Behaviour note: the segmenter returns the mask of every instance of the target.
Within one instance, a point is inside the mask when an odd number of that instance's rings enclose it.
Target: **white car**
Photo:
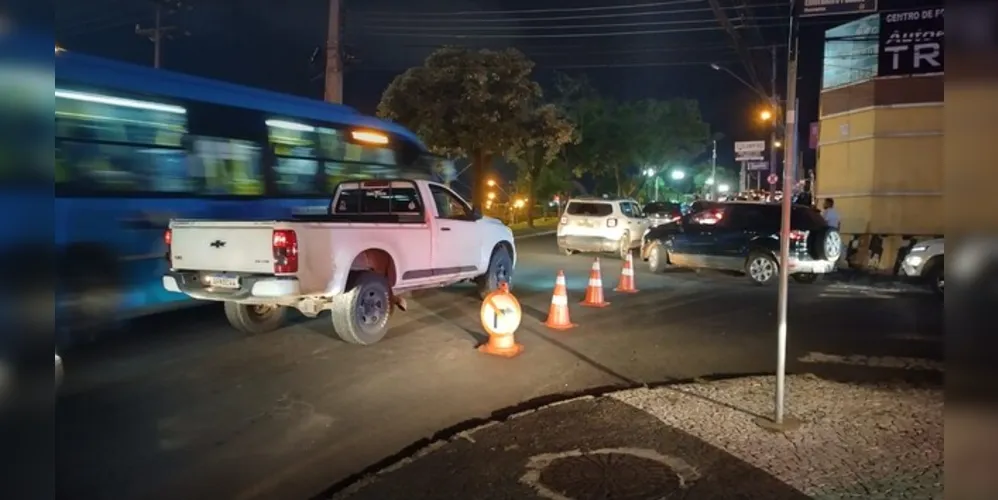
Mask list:
[[[944,239],[940,238],[921,242],[912,247],[902,262],[901,269],[902,274],[911,279],[928,285],[933,291],[940,295],[944,294]]]
[[[566,206],[557,229],[557,238],[559,249],[564,253],[569,255],[578,252],[612,252],[617,254],[623,259],[634,249],[640,247],[642,235],[652,224],[635,200],[629,199],[587,198],[570,199]]]
[[[500,220],[482,216],[445,185],[422,180],[369,180],[340,183],[329,204],[318,213],[300,214],[286,220],[253,221],[207,220],[171,220],[166,238],[170,271],[162,277],[165,289],[203,300],[223,301],[228,322],[245,333],[261,333],[282,327],[288,307],[294,307],[310,318],[330,309],[335,333],[349,343],[368,345],[379,341],[386,333],[389,314],[396,308],[405,310],[403,292],[446,286],[468,280],[475,280],[482,295],[498,288],[500,282],[511,284],[516,255],[512,232]]]

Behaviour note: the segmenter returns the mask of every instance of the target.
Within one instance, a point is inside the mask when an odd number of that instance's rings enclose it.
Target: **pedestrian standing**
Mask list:
[[[825,198],[823,204],[823,216],[827,224],[838,231],[841,229],[841,221],[838,213],[834,206],[834,199],[830,198]]]

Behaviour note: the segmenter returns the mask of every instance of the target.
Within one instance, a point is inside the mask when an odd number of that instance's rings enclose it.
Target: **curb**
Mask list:
[[[467,420],[437,432],[431,436],[420,439],[399,451],[334,484],[312,497],[312,500],[344,500],[370,484],[384,474],[394,471],[430,454],[447,444],[456,440],[463,439],[474,442],[473,434],[478,431],[516,419],[548,408],[582,400],[590,400],[605,397],[611,397],[615,394],[637,389],[654,389],[693,384],[705,384],[743,378],[770,376],[770,372],[748,372],[705,376],[688,379],[671,380],[651,383],[639,383],[620,385],[599,386],[585,390],[568,393],[559,393],[541,397],[512,406],[493,411],[489,416]],[[787,376],[800,374],[788,371]]]
[[[546,231],[536,232],[523,235],[514,235],[514,240],[521,239],[526,239],[543,236],[551,235],[556,234],[557,230],[548,230]]]

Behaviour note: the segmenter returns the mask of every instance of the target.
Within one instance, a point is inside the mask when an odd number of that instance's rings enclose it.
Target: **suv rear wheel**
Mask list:
[[[631,241],[629,233],[625,232],[618,243],[618,252],[619,256],[622,260],[626,260],[628,255],[631,253]]]
[[[779,269],[776,260],[770,255],[766,253],[757,251],[751,253],[746,262],[745,271],[747,276],[757,285],[766,285],[772,283],[778,277]]]

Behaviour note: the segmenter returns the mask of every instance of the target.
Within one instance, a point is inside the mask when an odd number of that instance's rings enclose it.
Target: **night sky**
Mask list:
[[[719,164],[732,165],[732,140],[766,139],[768,132],[755,116],[763,105],[761,98],[728,74],[710,69],[710,62],[722,64],[747,80],[751,80],[729,37],[716,21],[707,0],[419,0],[344,0],[343,41],[348,58],[344,92],[345,104],[372,114],[385,87],[398,73],[421,62],[434,48],[445,44],[487,48],[517,47],[537,62],[536,78],[546,86],[556,71],[585,76],[603,93],[621,99],[688,97],[699,100],[705,121],[726,138],[719,144]],[[294,94],[322,98],[321,53],[314,64],[309,62],[314,50],[325,46],[328,0],[186,0],[191,8],[164,17],[163,24],[177,26],[174,37],[163,46],[163,68]],[[152,27],[155,3],[148,0],[57,0],[56,39],[67,49],[151,66],[153,43],[135,34],[135,26]],[[737,30],[762,83],[768,88],[770,80],[769,46],[778,46],[778,91],[784,96],[789,0],[718,0]],[[804,20],[801,31],[801,79],[799,85],[802,142],[806,145],[807,123],[817,120],[823,31],[853,18],[838,16]],[[881,9],[925,2],[881,0]],[[627,5],[636,7],[610,10],[582,10],[587,8]],[[805,154],[805,165],[813,165],[813,154]]]

